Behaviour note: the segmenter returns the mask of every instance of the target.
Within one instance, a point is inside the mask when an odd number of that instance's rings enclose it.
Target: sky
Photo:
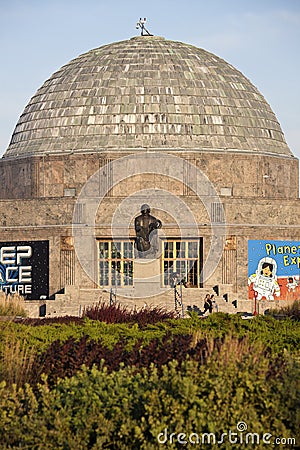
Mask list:
[[[147,0],[55,0],[0,0],[0,41],[1,59],[0,82],[0,156],[4,153],[8,146],[17,121],[30,99],[46,80],[63,65],[83,53],[106,44],[130,38],[139,34],[136,24],[140,17],[147,17],[146,26],[152,34],[194,45],[213,53],[227,61],[243,73],[260,91],[276,114],[288,144],[294,155],[300,158],[300,60],[299,56],[300,40],[300,0]]]

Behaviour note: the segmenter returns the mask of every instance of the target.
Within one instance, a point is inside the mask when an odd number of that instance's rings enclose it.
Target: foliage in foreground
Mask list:
[[[85,308],[83,316],[93,320],[99,320],[108,323],[137,323],[141,327],[163,321],[169,319],[175,318],[176,315],[174,311],[168,311],[163,308],[147,306],[138,310],[131,310],[119,304],[110,305],[104,302],[99,302],[98,304]]]
[[[98,367],[103,357],[109,370],[116,370],[121,362],[127,365],[134,364],[140,367],[148,367],[153,360],[159,367],[175,358],[180,363],[188,356],[195,359],[195,347],[207,354],[207,348],[218,346],[228,335],[242,341],[246,336],[249,344],[262,344],[271,357],[286,351],[299,358],[300,336],[300,323],[291,319],[277,320],[271,317],[258,316],[254,319],[246,321],[237,316],[216,313],[203,320],[197,317],[186,319],[173,319],[140,328],[137,324],[109,324],[96,320],[84,319],[79,324],[75,322],[47,324],[40,318],[41,325],[29,326],[23,323],[0,322],[0,383],[3,379],[10,385],[14,383],[22,387],[26,382],[37,383],[42,373],[47,373],[51,384],[55,383],[57,377],[73,376],[81,369],[82,363],[91,368],[94,363]]]
[[[172,361],[158,370],[154,365],[138,370],[134,367],[122,368],[118,371],[109,372],[105,366],[89,369],[85,368],[74,377],[61,380],[51,389],[46,382],[35,391],[28,385],[20,389],[7,387],[3,381],[0,385],[0,439],[1,449],[16,448],[43,450],[128,449],[156,449],[162,447],[158,442],[159,433],[161,443],[167,435],[167,449],[200,447],[203,435],[207,446],[208,433],[214,433],[218,441],[223,432],[236,432],[238,423],[244,421],[248,426],[247,432],[256,433],[261,437],[265,433],[288,438],[300,439],[299,404],[300,385],[299,368],[287,355],[278,358],[266,356],[263,348],[252,348],[246,341],[240,342],[235,339],[227,339],[220,347],[213,350],[205,362],[190,360],[181,363],[180,371],[177,361]],[[179,433],[185,433],[187,437],[193,436],[194,443],[197,434],[200,440],[198,446],[191,444],[183,446],[175,440]],[[209,448],[232,449],[233,444],[224,439],[223,444],[214,444],[212,434]],[[235,443],[234,448],[241,449],[249,448],[246,444]],[[170,444],[170,436],[173,432],[173,437]],[[254,448],[265,448],[261,445]]]
[[[114,323],[135,323],[142,328],[150,324],[153,324],[177,317],[174,311],[169,311],[163,308],[154,306],[147,306],[138,310],[131,310],[119,303],[111,305],[102,301],[96,304],[85,308],[81,317],[70,316],[37,318],[28,318],[22,321],[23,324],[35,326],[54,324],[72,324],[82,325],[86,318],[111,324]]]
[[[16,294],[11,295],[7,295],[2,291],[0,291],[0,316],[5,316],[12,317],[21,316],[25,317],[26,316],[26,312],[25,308],[24,299],[25,298],[20,295]]]
[[[99,367],[104,359],[108,372],[119,370],[120,365],[133,366],[140,370],[153,364],[159,369],[165,364],[173,360],[177,361],[179,370],[182,363],[188,358],[205,364],[212,352],[217,351],[226,342],[232,338],[232,343],[236,342],[240,343],[236,348],[236,358],[240,357],[239,353],[247,346],[249,352],[254,353],[258,351],[263,347],[265,358],[281,354],[272,352],[271,348],[264,346],[261,342],[250,343],[248,337],[234,338],[230,335],[225,337],[209,337],[197,332],[186,334],[173,334],[169,332],[160,338],[153,338],[148,342],[138,339],[131,345],[122,337],[112,348],[104,346],[101,340],[94,340],[85,335],[78,339],[70,338],[63,342],[57,340],[52,343],[45,352],[35,357],[33,364],[35,369],[31,377],[26,379],[32,384],[38,383],[40,374],[46,374],[50,385],[56,384],[58,378],[71,377],[81,370],[82,364],[89,368],[94,366]]]
[[[300,321],[300,300],[297,300],[290,305],[277,309],[271,309],[269,313],[271,316],[285,318],[290,318],[297,321]]]
[[[34,364],[35,369],[30,382],[33,384],[39,381],[39,374],[46,374],[48,377],[48,382],[51,386],[56,383],[58,378],[71,377],[81,370],[82,365],[91,368],[94,366],[99,367],[104,359],[106,368],[110,372],[118,370],[121,365],[128,366],[133,366],[138,369],[145,367],[149,367],[153,364],[158,368],[171,361],[176,360],[179,367],[188,357],[198,361],[204,362],[213,349],[218,348],[221,344],[221,340],[217,339],[198,338],[191,335],[175,335],[167,334],[161,339],[153,339],[146,345],[139,339],[134,346],[129,348],[125,340],[121,340],[111,349],[106,347],[99,341],[90,340],[86,335],[78,340],[71,338],[64,342],[54,341],[47,351],[36,358]]]
[[[269,316],[258,316],[251,320],[243,320],[237,315],[232,315],[221,313],[215,313],[204,319],[197,317],[186,319],[169,319],[145,326],[141,328],[135,323],[124,324],[120,323],[106,323],[96,320],[78,318],[79,322],[71,317],[61,318],[56,322],[52,323],[52,319],[25,319],[24,321],[0,323],[0,357],[4,339],[18,339],[27,347],[34,348],[37,353],[45,352],[54,341],[64,342],[72,338],[77,341],[85,336],[94,341],[101,341],[104,346],[112,349],[120,340],[124,340],[130,348],[134,346],[138,340],[147,345],[153,339],[162,339],[168,334],[192,334],[196,332],[201,333],[203,337],[222,338],[229,335],[239,338],[248,336],[249,340],[261,342],[272,349],[275,353],[286,349],[293,353],[300,349],[300,323],[291,319],[277,320]]]
[[[247,424],[249,433],[270,433],[274,436],[299,439],[300,419],[299,390],[300,386],[299,361],[300,323],[289,318],[282,320],[260,316],[244,322],[240,317],[217,313],[204,320],[194,316],[188,319],[170,319],[145,325],[103,322],[86,318],[77,323],[70,318],[65,322],[47,324],[43,319],[31,326],[11,321],[0,323],[0,450],[17,448],[41,450],[129,449],[158,449],[157,435],[168,440],[167,448],[182,448],[182,444],[169,441],[173,433],[199,434],[201,440],[202,433],[215,433],[218,441],[222,432],[237,431],[237,423],[243,421]],[[232,449],[233,443],[225,440],[222,444],[210,444],[209,448]],[[234,448],[250,448],[244,444],[235,443]],[[42,371],[48,375],[47,381],[43,382]],[[198,447],[190,443],[185,448]],[[254,448],[265,448],[260,444]]]

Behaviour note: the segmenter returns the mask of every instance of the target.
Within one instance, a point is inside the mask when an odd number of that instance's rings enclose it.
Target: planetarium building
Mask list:
[[[18,292],[25,296],[30,315],[79,314],[84,306],[103,299],[138,307],[150,304],[174,308],[174,284],[183,280],[182,299],[184,307],[195,305],[202,306],[204,296],[214,288],[220,311],[253,311],[254,301],[259,303],[261,310],[299,298],[300,284],[300,239],[298,187],[298,161],[289,149],[275,114],[261,93],[242,73],[220,58],[200,48],[154,36],[141,36],[94,49],[72,60],[52,75],[32,97],[18,121],[9,146],[0,161],[1,184],[0,197],[1,218],[0,287],[6,293]],[[147,247],[139,247],[138,242],[145,242]]]

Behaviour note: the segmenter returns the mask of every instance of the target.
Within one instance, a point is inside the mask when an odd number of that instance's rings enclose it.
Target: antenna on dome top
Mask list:
[[[146,18],[140,18],[136,25],[136,29],[141,29],[141,36],[147,36],[145,35],[152,36],[153,36],[145,27]]]

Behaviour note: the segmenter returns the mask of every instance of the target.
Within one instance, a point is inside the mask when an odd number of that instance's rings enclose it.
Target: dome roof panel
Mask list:
[[[4,157],[11,157],[70,152],[101,152],[109,149],[137,151],[146,149],[203,150],[216,150],[267,153],[292,156],[275,115],[264,98],[253,84],[235,68],[220,58],[204,50],[184,43],[169,41],[159,37],[142,36],[103,46],[79,56],[54,73],[41,87],[27,105],[16,126],[9,146]]]

